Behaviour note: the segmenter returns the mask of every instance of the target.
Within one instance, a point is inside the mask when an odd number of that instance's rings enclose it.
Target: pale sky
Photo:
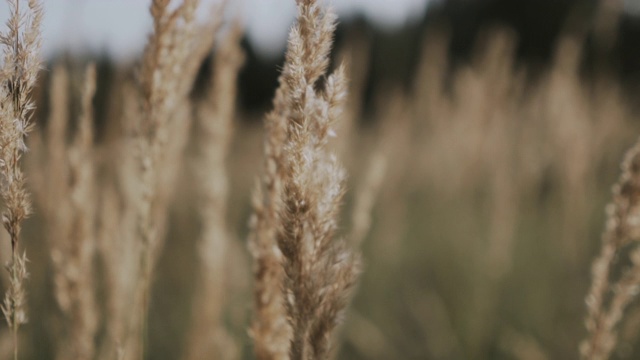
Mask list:
[[[76,52],[97,52],[105,49],[116,57],[125,58],[137,56],[141,51],[151,25],[151,20],[148,12],[149,0],[44,0],[45,10],[45,18],[43,26],[43,49],[45,56],[66,49]],[[288,30],[295,16],[295,0],[230,0],[231,7],[230,12],[240,14],[245,21],[249,38],[257,50],[264,55],[271,56],[281,53],[285,47]],[[393,28],[421,18],[430,0],[323,0],[335,9],[342,21],[357,14],[362,14],[381,27]],[[4,1],[0,0],[0,21],[4,22],[8,15],[8,7]],[[217,0],[202,0],[201,15],[206,17],[209,6]]]

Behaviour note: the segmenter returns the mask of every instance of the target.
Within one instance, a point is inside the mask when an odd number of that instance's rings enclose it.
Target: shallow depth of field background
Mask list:
[[[358,11],[334,1],[342,15],[336,37],[335,59],[349,58],[352,89],[349,112],[357,117],[357,128],[337,133],[350,137],[337,151],[349,170],[348,192],[343,210],[345,234],[349,232],[354,198],[366,180],[372,155],[379,149],[387,158],[386,172],[375,203],[372,226],[362,245],[366,268],[340,334],[339,359],[577,359],[577,345],[584,336],[584,298],[590,282],[590,264],[599,248],[599,236],[604,224],[604,212],[622,155],[640,133],[638,101],[640,94],[640,18],[632,1],[498,0],[405,1],[410,11],[387,23],[383,10]],[[252,265],[246,246],[249,197],[262,160],[262,116],[268,111],[282,61],[283,38],[292,18],[282,9],[285,26],[275,25],[270,45],[258,44],[261,26],[254,13],[245,16],[250,33],[242,42],[248,58],[239,78],[238,111],[229,165],[231,177],[229,223],[234,235],[224,322],[232,334],[239,359],[253,358],[247,328],[251,317]],[[171,210],[167,244],[156,272],[150,315],[150,359],[179,359],[189,324],[198,223],[194,208],[193,173],[188,164],[194,149],[187,149],[178,191]],[[89,18],[72,25],[48,25],[51,32],[45,32],[47,63],[36,98],[38,124],[47,124],[49,71],[55,63],[63,63],[77,75],[89,59],[98,62],[98,92],[95,100],[98,142],[107,142],[118,108],[118,90],[123,78],[130,75],[137,44],[112,42],[100,39],[86,47],[81,39],[66,45],[59,35],[92,26]],[[47,245],[37,212],[25,225],[25,245],[30,258],[29,304],[31,321],[23,330],[32,345],[22,353],[30,359],[51,359],[55,328]],[[616,359],[640,357],[640,307],[633,305],[621,330]],[[143,28],[131,36],[145,41]],[[197,83],[192,95],[197,98],[201,84]],[[209,70],[206,65],[200,70],[203,79]]]

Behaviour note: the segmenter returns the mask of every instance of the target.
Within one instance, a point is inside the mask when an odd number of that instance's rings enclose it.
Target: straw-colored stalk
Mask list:
[[[103,148],[104,153],[95,154],[106,163],[105,170],[106,174],[115,177],[115,182],[110,182],[110,176],[101,176],[99,185],[98,195],[97,251],[104,267],[103,272],[105,279],[105,312],[110,315],[105,317],[106,340],[99,350],[99,359],[113,359],[117,353],[135,356],[139,343],[137,337],[132,335],[133,327],[137,325],[131,318],[135,316],[131,304],[135,302],[137,279],[132,275],[139,273],[139,258],[142,245],[137,235],[136,218],[138,207],[140,185],[136,180],[138,159],[130,156],[132,144],[136,142],[136,137],[131,139],[125,136],[111,147],[107,146]],[[123,81],[118,94],[122,99],[122,108],[119,121],[125,133],[131,132],[134,125],[141,117],[141,110],[138,105],[139,93],[133,81]]]
[[[51,111],[47,129],[47,151],[40,151],[45,158],[39,160],[39,170],[45,173],[46,182],[41,178],[36,184],[35,189],[36,199],[43,211],[52,260],[55,298],[63,316],[58,323],[62,325],[58,334],[57,358],[92,359],[95,351],[94,339],[97,329],[97,311],[94,296],[95,279],[93,269],[93,258],[95,253],[94,228],[95,217],[94,204],[95,185],[93,147],[93,117],[92,102],[96,86],[95,66],[91,65],[86,69],[82,91],[80,115],[76,132],[72,143],[68,145],[66,139],[69,120],[69,74],[63,66],[56,66],[53,71],[50,104]]]
[[[95,254],[95,174],[93,150],[93,113],[92,102],[96,87],[96,71],[94,65],[89,65],[85,71],[81,102],[81,111],[76,134],[68,152],[69,162],[69,181],[72,185],[70,189],[68,201],[71,215],[70,230],[67,240],[63,286],[58,286],[59,298],[65,293],[69,301],[63,309],[69,322],[69,328],[67,344],[60,347],[64,350],[60,358],[93,359],[95,351],[94,339],[97,329],[97,311],[94,292],[95,279],[93,268],[93,262]]]
[[[228,184],[226,162],[233,131],[238,72],[243,63],[243,53],[240,47],[241,27],[237,23],[228,32],[216,53],[206,98],[197,106],[197,138],[198,156],[194,164],[198,187],[198,206],[201,223],[201,234],[197,244],[200,268],[192,312],[192,327],[188,340],[187,359],[202,359],[208,356],[220,359],[228,358],[228,349],[230,345],[224,336],[224,329],[220,324],[225,298],[225,279],[230,232],[227,225],[227,210]]]
[[[379,147],[373,151],[363,177],[359,185],[355,198],[354,207],[352,213],[352,225],[349,239],[354,246],[360,246],[369,232],[372,224],[372,213],[384,180],[388,159]]]
[[[260,233],[269,203],[269,186],[280,181],[280,187],[273,187],[277,197],[277,212],[268,226],[274,226],[275,239],[281,254],[281,265],[284,270],[283,285],[275,283],[270,286],[283,286],[286,317],[292,330],[288,352],[290,359],[323,359],[329,355],[331,335],[347,305],[350,291],[356,281],[359,271],[359,258],[348,249],[344,241],[336,238],[338,212],[344,191],[345,172],[339,164],[336,157],[326,150],[328,139],[335,135],[334,124],[343,109],[346,96],[346,81],[343,67],[339,67],[333,74],[327,76],[321,87],[317,81],[326,74],[335,26],[335,16],[330,12],[324,12],[314,0],[298,1],[298,19],[290,33],[286,59],[275,101],[275,110],[267,117],[268,135],[266,150],[267,168],[264,184],[268,195],[261,201],[257,201],[254,233]],[[258,271],[256,275],[257,287],[262,290],[264,280],[261,266],[265,259],[260,256],[268,253],[269,239],[259,247],[268,250],[257,254]],[[258,317],[269,306],[257,292]],[[273,156],[271,144],[275,145],[277,157]],[[277,255],[270,253],[270,260],[277,261]],[[270,353],[263,358],[275,358],[276,354]],[[273,326],[279,319],[267,319]],[[282,338],[276,338],[277,343],[282,345]],[[265,300],[272,301],[280,298],[272,297]],[[254,338],[258,335],[254,326]]]
[[[13,333],[14,359],[18,359],[18,327],[26,322],[24,282],[27,276],[26,264],[27,260],[25,253],[19,251],[19,242],[22,223],[31,212],[31,203],[25,187],[25,177],[21,169],[21,159],[26,149],[25,138],[32,127],[31,117],[34,107],[29,96],[35,84],[40,66],[40,53],[41,41],[40,28],[42,17],[42,4],[37,0],[26,1],[26,11],[21,11],[21,0],[9,0],[10,16],[7,23],[8,29],[0,35],[0,43],[3,47],[4,61],[1,71],[0,120],[0,193],[6,207],[2,217],[3,223],[11,238],[12,252],[11,262],[6,266],[9,273],[10,285],[5,297],[2,309],[9,326]]]
[[[621,322],[624,312],[632,300],[636,298],[640,284],[640,247],[635,242],[640,239],[640,140],[626,154],[622,164],[622,174],[613,189],[613,200],[607,207],[607,216],[606,227],[602,236],[602,247],[599,255],[594,261],[592,267],[592,282],[590,290],[586,298],[587,310],[586,328],[589,334],[579,347],[582,359],[595,360],[607,359],[615,348],[617,341],[617,326]],[[623,249],[628,246],[634,246],[629,255],[631,264],[618,279],[611,279],[612,270],[614,265],[619,264],[619,258]]]
[[[253,212],[250,222],[249,248],[254,259],[254,317],[250,331],[253,341],[256,358],[260,360],[281,360],[288,359],[289,340],[292,330],[287,320],[284,305],[284,295],[282,291],[283,271],[281,264],[283,258],[276,241],[276,234],[279,224],[279,214],[283,206],[281,197],[283,177],[283,148],[286,137],[286,119],[290,110],[287,103],[288,84],[283,73],[279,80],[279,85],[274,98],[274,109],[265,117],[264,158],[264,172],[254,191],[252,199]]]
[[[363,103],[362,98],[366,89],[369,72],[369,67],[371,47],[371,41],[361,33],[353,33],[348,38],[340,52],[339,57],[347,66],[347,76],[349,80],[349,94],[341,120],[337,125],[337,131],[341,136],[334,141],[335,145],[337,149],[337,153],[344,162],[347,168],[352,169],[358,153],[355,149],[359,148],[361,137],[360,131],[360,120],[362,116],[363,108]]]
[[[175,134],[176,126],[184,124],[180,129],[188,128],[189,111],[187,96],[192,84],[194,74],[186,74],[182,72],[191,61],[191,52],[195,43],[195,12],[199,4],[199,0],[186,0],[173,10],[169,8],[170,0],[154,0],[149,8],[153,19],[153,31],[144,52],[140,76],[143,112],[136,129],[136,154],[138,161],[139,196],[134,207],[138,235],[141,245],[137,291],[137,316],[133,316],[133,327],[139,329],[141,344],[139,357],[143,358],[146,345],[147,327],[147,317],[152,273],[160,248],[163,229],[162,224],[165,214],[165,188],[173,183],[167,177],[167,169],[176,169],[174,153],[182,151],[174,145],[184,141],[170,141]]]

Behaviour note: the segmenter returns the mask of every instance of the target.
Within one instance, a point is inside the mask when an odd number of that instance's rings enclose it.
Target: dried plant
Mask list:
[[[99,351],[101,359],[112,359],[119,354],[133,356],[137,353],[138,338],[132,334],[136,325],[131,304],[135,302],[137,279],[134,275],[139,275],[139,259],[142,245],[137,236],[136,216],[138,208],[140,183],[136,182],[138,159],[130,156],[132,146],[136,141],[135,137],[120,136],[115,143],[103,149],[104,153],[96,152],[98,159],[106,163],[105,170],[109,177],[100,181],[96,196],[98,197],[97,251],[102,262],[106,289],[105,310],[108,315],[104,319],[107,337]],[[118,118],[125,134],[129,134],[142,115],[139,105],[139,91],[132,80],[124,80],[118,94],[122,100],[122,108]]]
[[[381,187],[384,180],[388,159],[383,153],[381,149],[376,149],[372,154],[362,180],[358,187],[358,191],[355,198],[354,208],[352,214],[352,227],[349,239],[356,246],[360,246],[370,230],[372,223],[372,212]]]
[[[136,142],[139,170],[138,176],[140,193],[135,208],[139,237],[142,247],[140,255],[138,293],[138,313],[134,327],[140,328],[142,344],[139,348],[143,355],[146,344],[147,318],[152,272],[160,249],[168,192],[172,185],[177,162],[176,158],[182,151],[186,136],[177,136],[188,133],[190,107],[186,100],[198,67],[192,66],[193,75],[182,73],[181,69],[192,62],[191,53],[195,45],[195,12],[199,4],[199,0],[186,0],[175,9],[170,10],[170,0],[154,0],[149,8],[153,19],[153,30],[143,56],[140,78],[142,98],[142,115],[136,129]],[[176,136],[176,141],[169,141],[172,136]]]
[[[198,0],[150,0],[154,28],[139,66],[105,64],[98,84],[94,67],[87,68],[82,82],[73,57],[65,66],[54,66],[47,87],[35,86],[40,10],[35,0],[10,0],[9,32],[0,36],[5,51],[0,90],[0,191],[7,209],[0,257],[8,262],[8,275],[0,279],[7,293],[3,308],[10,328],[0,329],[0,354],[18,350],[18,327],[26,321],[25,305],[29,300],[36,326],[30,327],[28,340],[45,338],[45,346],[23,346],[25,358],[55,357],[59,359],[242,358],[250,348],[257,359],[414,358],[572,357],[582,334],[577,306],[582,300],[591,218],[601,205],[601,190],[624,145],[637,130],[615,78],[581,72],[585,34],[560,35],[548,69],[529,66],[511,29],[486,32],[469,62],[462,61],[445,28],[428,28],[414,86],[400,88],[386,77],[384,67],[404,62],[388,58],[385,47],[396,38],[374,36],[346,37],[344,53],[336,54],[337,70],[329,71],[336,17],[316,0],[300,0],[272,110],[264,117],[265,132],[253,123],[253,114],[236,108],[237,80],[242,63],[242,29],[232,26],[212,56],[212,74],[202,64],[222,26],[224,7],[215,6],[207,23],[196,22]],[[635,356],[640,317],[625,313],[636,297],[640,280],[636,195],[640,181],[640,140],[627,154],[609,213],[601,253],[593,265],[593,283],[587,299],[589,333],[579,349],[584,359]],[[251,277],[234,231],[243,226],[251,180],[261,160],[263,169],[252,198],[249,247],[255,265]],[[617,10],[595,16],[595,47],[609,50],[616,36]],[[359,255],[353,249],[362,244],[371,268],[362,278],[359,297],[343,332],[337,331],[360,271]],[[30,148],[26,170],[39,214],[26,226],[22,225],[30,210],[21,163],[27,139]],[[350,219],[339,219],[347,175],[342,163],[348,167],[354,194]],[[246,301],[252,277],[254,311],[249,333],[252,346],[240,332],[247,323]],[[30,265],[22,249],[24,235],[46,239],[29,249]],[[32,117],[45,120],[46,127],[26,138]],[[29,94],[36,100],[50,102],[35,112]],[[26,264],[31,274],[29,297],[25,293]],[[193,86],[198,73],[209,77]],[[347,76],[353,96],[346,98]],[[155,325],[148,330],[149,308]],[[343,232],[338,224],[352,225]]]
[[[589,334],[579,347],[582,358],[591,360],[608,359],[617,344],[617,327],[621,320],[627,307],[637,295],[640,284],[640,247],[633,242],[640,240],[640,225],[638,221],[640,214],[640,206],[638,194],[640,194],[640,140],[626,153],[622,165],[622,174],[613,189],[613,201],[608,205],[606,227],[602,237],[602,247],[599,255],[594,261],[592,267],[592,282],[590,290],[586,298],[587,310],[586,326]],[[618,264],[623,251],[630,246],[634,248],[628,253],[631,264],[616,281],[612,277],[613,266]]]
[[[284,296],[286,315],[292,330],[288,353],[290,359],[323,359],[329,355],[331,334],[347,304],[349,292],[355,283],[359,272],[359,258],[348,249],[342,239],[336,239],[338,211],[344,190],[343,185],[345,173],[334,156],[325,149],[329,138],[334,135],[333,126],[343,108],[346,95],[346,83],[343,66],[326,78],[321,90],[317,90],[319,80],[327,71],[335,21],[332,12],[325,12],[313,1],[299,1],[297,23],[291,30],[285,64],[274,104],[274,110],[267,118],[266,166],[265,185],[268,195],[258,203],[253,232],[259,236],[268,211],[270,192],[274,192],[276,214],[272,214],[270,227],[276,227],[268,235],[275,234],[275,239],[282,256]],[[258,270],[256,274],[259,290],[265,280],[262,266],[269,256],[276,263],[277,255],[269,252],[269,239],[254,241],[264,250],[257,253]],[[278,300],[278,297],[263,297],[264,293],[257,292],[258,320],[275,325],[278,319],[261,319],[266,308],[273,305],[264,302]],[[277,353],[272,352],[263,358],[275,357]],[[254,326],[254,339],[259,334]],[[275,339],[278,344],[282,344],[282,339]],[[276,283],[269,286],[281,286]]]
[[[93,108],[92,102],[96,87],[96,71],[94,65],[89,65],[85,73],[81,99],[81,109],[77,132],[68,151],[71,189],[68,198],[71,215],[70,230],[64,258],[65,276],[62,280],[62,289],[58,288],[58,293],[64,292],[68,300],[63,308],[70,322],[68,345],[60,346],[64,351],[60,358],[93,359],[95,351],[94,339],[97,331],[97,311],[94,292],[96,280],[93,269],[95,250],[95,173],[93,150]]]
[[[337,149],[337,153],[349,169],[356,159],[352,158],[359,152],[353,150],[358,146],[362,134],[360,121],[363,117],[362,96],[365,92],[367,85],[371,47],[371,41],[362,34],[358,33],[354,33],[349,36],[346,43],[340,51],[339,57],[342,62],[346,64],[347,71],[346,75],[349,80],[349,96],[346,102],[345,109],[336,130],[341,136],[335,139]]]
[[[229,341],[224,335],[225,330],[221,323],[222,312],[224,308],[227,263],[226,259],[230,240],[230,231],[227,226],[227,212],[228,183],[226,167],[226,161],[232,136],[232,124],[235,114],[235,101],[237,77],[238,72],[243,63],[243,53],[239,44],[241,33],[240,23],[235,23],[229,30],[220,46],[216,51],[212,74],[207,95],[197,107],[197,123],[198,135],[196,139],[199,155],[194,164],[199,188],[198,194],[200,201],[198,205],[201,222],[201,235],[198,243],[199,269],[198,279],[192,312],[193,323],[188,341],[187,359],[202,359],[208,356],[224,359],[228,358]]]
[[[288,84],[283,74],[280,78],[273,103],[275,108],[266,116],[265,123],[266,130],[264,144],[264,173],[256,187],[252,197],[253,212],[250,222],[249,248],[254,259],[254,303],[255,313],[250,332],[254,343],[254,353],[259,360],[287,359],[291,329],[287,321],[284,306],[284,296],[282,292],[283,270],[281,266],[283,259],[276,241],[276,236],[279,223],[279,214],[283,206],[281,197],[283,177],[283,147],[287,136],[286,121],[290,111],[287,101]]]
[[[93,149],[93,113],[92,102],[96,87],[95,65],[89,65],[84,75],[78,125],[72,144],[67,144],[67,133],[69,121],[69,74],[64,66],[57,65],[53,72],[50,105],[52,110],[47,129],[47,150],[40,161],[39,168],[44,169],[46,181],[41,178],[36,184],[36,199],[43,212],[53,267],[54,293],[57,304],[63,315],[58,322],[59,326],[57,358],[93,359],[95,349],[95,339],[98,323],[94,292],[96,280],[93,269],[93,261],[95,253],[94,223],[95,219],[95,171]]]
[[[14,359],[18,359],[18,327],[26,322],[24,282],[28,274],[26,268],[26,254],[18,249],[22,222],[31,212],[31,204],[25,186],[25,177],[21,169],[21,158],[26,149],[25,138],[32,127],[31,116],[34,106],[30,99],[31,92],[35,84],[40,66],[40,49],[41,45],[40,28],[42,17],[42,4],[36,0],[26,1],[27,11],[23,13],[20,8],[21,0],[12,0],[8,2],[10,9],[10,17],[7,23],[8,30],[0,35],[0,43],[3,47],[4,59],[1,72],[0,121],[0,194],[5,203],[6,209],[3,215],[3,223],[11,238],[12,258],[7,267],[10,276],[10,285],[5,297],[2,310],[13,333]]]

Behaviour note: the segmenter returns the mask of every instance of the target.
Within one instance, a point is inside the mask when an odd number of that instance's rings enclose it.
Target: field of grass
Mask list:
[[[640,311],[636,299],[640,286],[640,145],[635,144],[640,128],[631,100],[604,66],[589,77],[581,76],[584,34],[567,31],[558,40],[550,67],[541,72],[515,60],[518,40],[508,28],[489,29],[480,37],[471,61],[452,67],[448,57],[449,35],[445,28],[430,28],[424,39],[419,65],[410,87],[377,84],[370,110],[363,107],[370,65],[370,40],[355,35],[333,50],[334,15],[314,0],[298,0],[298,19],[291,31],[285,60],[271,110],[261,116],[237,106],[237,78],[244,62],[241,23],[223,20],[217,7],[209,24],[193,19],[199,0],[152,0],[150,9],[155,23],[142,57],[136,65],[119,65],[107,74],[87,60],[70,59],[44,63],[39,57],[41,15],[39,0],[8,0],[12,15],[0,38],[4,59],[0,76],[0,186],[5,231],[0,232],[0,257],[8,270],[0,276],[6,325],[0,326],[0,359],[524,359],[632,359],[640,356]],[[595,41],[612,41],[611,20],[605,13]]]

